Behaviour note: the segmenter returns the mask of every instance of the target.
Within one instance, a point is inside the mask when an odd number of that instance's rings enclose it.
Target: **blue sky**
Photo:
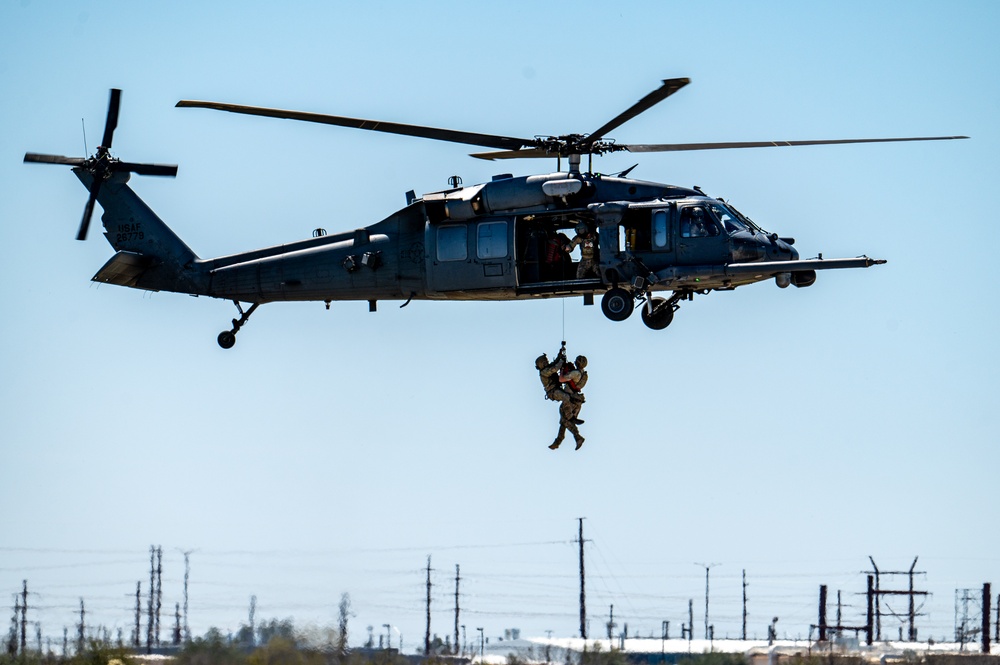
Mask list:
[[[237,629],[254,594],[258,615],[332,624],[343,591],[353,598],[352,643],[362,642],[366,626],[395,625],[408,651],[422,641],[425,557],[434,566],[433,632],[451,634],[455,563],[462,565],[463,622],[497,636],[506,628],[571,635],[577,631],[576,517],[586,517],[591,632],[599,632],[611,602],[618,620],[644,635],[685,621],[689,597],[700,627],[704,563],[713,562],[712,607],[717,636],[740,631],[741,569],[748,569],[751,633],[761,634],[774,614],[789,635],[807,635],[820,583],[842,590],[859,615],[869,554],[884,568],[926,570],[921,636],[952,634],[955,589],[1000,583],[1000,538],[993,519],[998,475],[998,352],[991,200],[999,176],[1000,6],[992,2],[682,3],[241,3],[9,2],[0,5],[0,179],[1,376],[0,601],[29,581],[44,634],[60,637],[84,597],[92,621],[129,630],[135,582],[148,580],[148,546],[164,546],[164,604],[180,602],[184,550],[192,550],[190,628]],[[639,161],[632,177],[691,186],[728,199],[768,230],[795,237],[802,255],[888,258],[885,267],[823,274],[812,288],[779,290],[769,282],[686,302],[667,331],[650,332],[636,319],[616,324],[580,302],[383,304],[371,315],[365,303],[270,304],[256,312],[232,352],[219,349],[214,339],[234,315],[231,303],[94,285],[89,279],[112,253],[95,226],[85,244],[73,240],[87,193],[67,169],[21,164],[24,151],[80,155],[100,139],[111,86],[125,90],[113,152],[126,160],[180,164],[176,180],[135,176],[130,185],[203,258],[375,223],[405,204],[404,192],[441,190],[454,173],[471,185],[504,170],[525,174],[554,168],[541,162],[486,163],[460,145],[174,107],[183,98],[278,107],[517,136],[591,131],[670,77],[690,76],[692,85],[614,132],[620,142],[744,141],[966,134],[971,141],[607,156],[595,160],[595,170],[616,173]],[[554,405],[543,400],[531,362],[559,345],[564,325],[570,351],[590,357],[584,450],[547,450],[557,425]]]

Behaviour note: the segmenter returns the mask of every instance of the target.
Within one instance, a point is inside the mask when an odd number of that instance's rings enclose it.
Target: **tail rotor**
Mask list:
[[[86,238],[94,208],[102,185],[113,173],[128,172],[145,175],[176,177],[178,167],[174,165],[148,164],[124,162],[111,156],[110,151],[115,130],[118,124],[121,95],[121,89],[111,89],[110,94],[109,107],[102,142],[94,155],[88,158],[82,158],[33,153],[25,153],[24,162],[66,165],[87,171],[93,178],[79,229],[76,238],[81,241]]]

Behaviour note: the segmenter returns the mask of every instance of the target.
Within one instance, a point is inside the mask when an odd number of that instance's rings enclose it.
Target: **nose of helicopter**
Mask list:
[[[767,260],[777,261],[790,260],[797,260],[799,257],[797,250],[792,246],[793,240],[771,236],[767,238],[766,250]]]
[[[794,261],[799,259],[799,254],[797,250],[792,246],[786,243],[781,240],[777,242],[785,244],[787,248],[790,253],[790,260]]]

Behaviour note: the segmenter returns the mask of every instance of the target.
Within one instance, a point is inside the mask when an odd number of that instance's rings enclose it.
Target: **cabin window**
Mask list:
[[[734,233],[748,230],[745,224],[738,219],[736,215],[723,205],[719,204],[711,204],[710,209],[722,223],[727,233]]]
[[[507,222],[486,222],[478,225],[477,255],[479,259],[500,259],[508,256]]]
[[[459,261],[468,259],[468,240],[467,227],[463,225],[453,225],[449,226],[442,226],[437,229],[437,260],[442,261]]]
[[[652,231],[653,247],[656,249],[669,249],[668,223],[668,210],[657,210],[653,212],[652,221]]]

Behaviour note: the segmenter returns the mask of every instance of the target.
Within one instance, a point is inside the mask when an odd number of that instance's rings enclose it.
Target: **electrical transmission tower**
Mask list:
[[[955,641],[960,644],[960,650],[965,651],[965,645],[975,642],[978,636],[981,640],[983,654],[989,654],[991,649],[990,638],[991,584],[985,583],[981,590],[973,589],[955,589]],[[998,621],[1000,621],[1000,597],[998,599]],[[998,624],[998,640],[1000,640],[1000,622]]]
[[[919,612],[914,601],[917,596],[927,596],[929,592],[914,590],[914,576],[927,574],[923,571],[915,571],[918,556],[914,559],[908,571],[884,571],[880,570],[870,555],[875,582],[874,591],[874,601],[875,641],[882,641],[882,617],[891,616],[900,621],[900,639],[902,639],[902,622],[908,622],[907,640],[913,642],[917,641],[917,629],[915,623],[915,617],[925,615]],[[907,590],[882,589],[881,580],[882,576],[906,576],[910,582]],[[908,598],[908,611],[904,614],[892,610],[888,604],[888,600],[883,601],[882,596],[904,596]],[[881,609],[884,602],[886,608],[885,612]]]

